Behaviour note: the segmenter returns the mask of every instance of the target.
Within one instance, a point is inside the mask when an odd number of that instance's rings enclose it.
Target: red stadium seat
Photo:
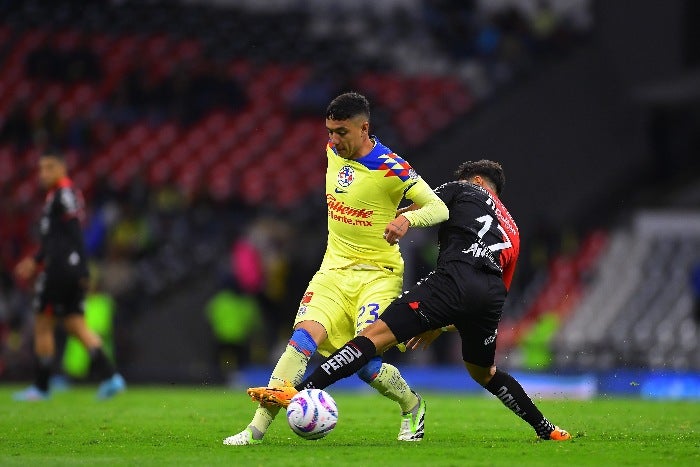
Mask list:
[[[176,43],[174,45],[171,52],[173,57],[177,58],[179,62],[180,61],[192,60],[196,58],[201,56],[202,52],[202,45],[199,40],[195,39],[186,39],[188,40],[183,40]]]
[[[0,149],[0,184],[4,186],[12,181],[15,175],[15,157],[14,150],[3,145]]]
[[[175,143],[179,136],[179,131],[176,125],[171,123],[167,123],[156,128],[153,135],[153,139],[162,147],[166,148],[170,146]]]
[[[76,30],[66,29],[59,32],[55,33],[51,39],[51,44],[52,46],[64,51],[70,50],[75,48],[79,45],[80,41],[80,35]]]
[[[234,60],[229,63],[227,67],[227,71],[228,75],[243,84],[247,84],[250,80],[251,75],[253,69],[249,61],[245,60]]]
[[[168,161],[164,159],[160,159],[151,164],[148,171],[148,182],[153,185],[157,186],[163,184],[171,178],[173,172]]]

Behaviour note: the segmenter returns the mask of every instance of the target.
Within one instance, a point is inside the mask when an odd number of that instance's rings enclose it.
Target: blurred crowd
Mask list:
[[[246,105],[246,96],[241,86],[218,66],[205,61],[194,63],[182,63],[170,74],[154,82],[143,64],[137,62],[112,95],[102,102],[100,107],[85,113],[79,112],[70,115],[62,114],[56,102],[51,102],[32,114],[30,102],[26,99],[17,101],[3,120],[0,129],[0,143],[14,146],[19,154],[31,147],[48,148],[55,150],[76,150],[81,156],[81,162],[86,162],[93,152],[129,125],[144,120],[152,122],[174,121],[186,126],[199,120],[208,113],[215,110],[238,111]],[[39,82],[67,82],[100,81],[99,58],[92,53],[81,51],[74,52],[87,62],[80,65],[47,59],[54,54],[59,57],[66,55],[65,60],[78,60],[73,53],[63,54],[48,47],[42,46],[27,57],[26,75]],[[68,72],[69,68],[77,68],[82,71]],[[89,55],[94,60],[86,60],[82,55]]]
[[[108,174],[93,183],[87,198],[89,213],[85,227],[85,237],[96,280],[93,290],[113,298],[115,305],[115,342],[118,358],[129,367],[129,327],[137,325],[140,314],[157,305],[162,296],[182,293],[191,277],[205,275],[221,287],[198,312],[210,323],[215,368],[232,352],[241,356],[239,364],[264,363],[272,346],[286,335],[298,300],[325,247],[325,211],[323,200],[311,193],[303,202],[290,208],[247,204],[236,198],[214,199],[206,189],[185,193],[170,178],[154,186],[141,171],[124,186],[116,186]],[[553,2],[537,1],[534,9],[523,10],[509,3],[493,11],[474,1],[439,0],[408,3],[408,9],[388,12],[378,6],[367,9],[364,23],[343,22],[338,31],[329,29],[324,7],[296,14],[309,25],[303,46],[287,48],[285,60],[317,65],[285,102],[291,117],[316,116],[322,133],[322,112],[331,97],[350,86],[360,67],[410,75],[412,67],[425,66],[424,72],[441,74],[457,73],[476,96],[490,97],[498,87],[531,70],[536,62],[564,55],[585,34],[586,22],[553,9]],[[26,157],[47,150],[67,152],[73,168],[89,163],[94,154],[136,122],[175,122],[183,131],[216,109],[235,114],[251,107],[248,89],[230,75],[221,56],[226,51],[260,63],[274,63],[278,60],[275,42],[236,43],[256,21],[247,21],[245,12],[210,9],[210,17],[242,26],[240,30],[219,31],[185,19],[183,29],[199,31],[210,49],[157,75],[145,59],[134,56],[122,81],[96,106],[69,108],[51,100],[39,108],[29,95],[12,102],[0,120],[0,148],[8,148],[13,157]],[[30,361],[30,286],[16,283],[10,269],[22,255],[28,253],[36,237],[36,220],[40,197],[29,197],[24,204],[3,203],[2,257],[0,263],[0,374],[22,375]],[[25,56],[22,73],[33,86],[103,83],[108,74],[87,33],[70,49],[54,47],[50,35]],[[38,2],[23,13],[15,13],[10,2],[1,6],[10,31],[36,26]],[[414,278],[429,266],[433,238],[426,236],[416,240]],[[173,6],[170,14],[164,5],[161,12],[174,20],[157,22],[165,32],[177,33],[172,26],[193,12],[182,6]],[[373,119],[380,134],[395,135],[388,109],[378,104]],[[52,16],[68,25],[85,25],[64,12],[79,11],[81,2],[55,2],[66,7]],[[357,40],[350,51],[334,50],[326,39],[334,35]],[[117,17],[127,8],[148,10],[151,6],[122,2],[105,10]],[[232,333],[227,316],[241,316],[240,326],[246,333]],[[375,41],[392,28],[402,33],[381,45]],[[275,32],[288,33],[290,42],[300,44],[297,32],[281,26]],[[21,165],[20,179],[32,179],[31,163]],[[10,51],[0,46],[0,67]],[[219,380],[236,368],[219,368]],[[397,137],[395,147],[411,150]],[[426,44],[415,48],[413,40]],[[278,18],[286,24],[284,12]]]

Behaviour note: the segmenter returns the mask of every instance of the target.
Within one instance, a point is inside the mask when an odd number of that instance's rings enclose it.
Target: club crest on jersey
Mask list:
[[[346,165],[341,168],[338,174],[338,179],[337,177],[338,184],[342,187],[348,187],[354,180],[354,169],[351,167]]]
[[[307,291],[303,296],[301,302],[301,304],[306,304],[310,303],[313,297],[314,293],[313,291]]]

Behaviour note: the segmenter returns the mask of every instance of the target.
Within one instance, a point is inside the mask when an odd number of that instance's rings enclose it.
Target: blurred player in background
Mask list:
[[[356,93],[345,93],[335,98],[327,107],[326,122],[329,139],[326,149],[328,164],[326,176],[326,195],[328,219],[328,234],[327,247],[320,269],[311,280],[299,306],[294,325],[294,331],[269,380],[269,386],[282,386],[286,383],[298,384],[303,377],[310,357],[317,351],[326,356],[337,350],[378,318],[390,302],[402,291],[403,263],[397,242],[411,226],[430,226],[448,218],[448,208],[407,163],[369,133],[370,109],[366,97]],[[373,355],[358,372],[359,377],[382,394],[401,405],[402,419],[398,440],[420,442],[424,433],[425,402],[410,389],[396,367],[383,363],[381,355]],[[280,407],[261,404],[251,422],[245,430],[224,440],[227,445],[259,444],[278,411]],[[416,209],[397,216],[397,207],[404,197],[413,201]]]
[[[35,381],[33,385],[15,395],[16,400],[30,401],[43,400],[49,397],[49,380],[55,353],[54,330],[57,321],[61,320],[66,331],[80,340],[89,352],[93,370],[102,381],[98,390],[98,398],[108,398],[125,389],[124,380],[116,371],[104,353],[100,337],[87,328],[84,317],[84,301],[88,280],[88,271],[80,220],[84,217],[84,204],[82,196],[68,177],[66,163],[60,154],[50,153],[42,156],[39,161],[39,177],[42,187],[48,190],[40,222],[41,244],[40,249],[34,257],[24,258],[16,267],[16,275],[23,280],[31,280],[42,265],[43,269],[36,279],[33,305],[35,313],[34,345],[37,362]]]
[[[499,198],[506,180],[501,165],[492,161],[482,160],[462,164],[456,172],[457,180],[440,186],[436,192],[449,208],[450,218],[440,226],[438,234],[440,248],[436,270],[394,301],[378,319],[328,358],[306,379],[292,388],[251,388],[248,393],[257,400],[286,406],[293,395],[303,388],[323,388],[357,371],[371,359],[400,342],[408,341],[408,348],[426,347],[445,330],[457,330],[462,340],[462,353],[466,368],[472,378],[500,400],[507,407],[531,425],[540,439],[563,441],[571,438],[567,432],[553,425],[537,408],[517,381],[506,372],[496,368],[494,361],[498,326],[519,253],[520,240],[517,225]]]

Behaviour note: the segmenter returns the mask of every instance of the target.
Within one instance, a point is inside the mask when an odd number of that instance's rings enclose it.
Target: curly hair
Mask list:
[[[496,189],[496,194],[500,196],[506,181],[503,169],[500,163],[489,160],[483,159],[478,161],[467,161],[461,164],[454,173],[455,177],[459,180],[465,180],[478,175],[486,178],[493,183]]]
[[[347,120],[360,115],[364,116],[368,121],[370,117],[370,108],[369,103],[366,97],[356,92],[349,92],[340,95],[333,99],[328,106],[326,112],[326,118],[330,120]]]

